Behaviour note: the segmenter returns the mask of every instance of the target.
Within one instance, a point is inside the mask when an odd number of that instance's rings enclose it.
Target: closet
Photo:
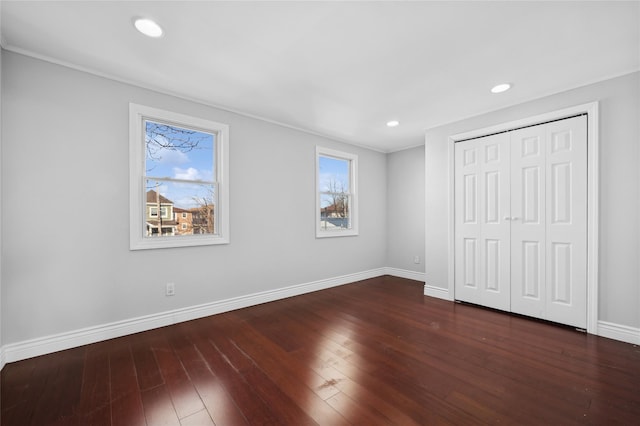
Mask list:
[[[454,233],[455,299],[586,329],[587,311],[587,115],[574,117],[454,143],[455,212]]]

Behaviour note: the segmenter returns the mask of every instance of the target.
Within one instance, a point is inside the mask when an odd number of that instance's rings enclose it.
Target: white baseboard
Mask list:
[[[407,270],[396,268],[384,267],[385,275],[390,275],[403,278],[425,282],[425,272],[420,272]]]
[[[159,313],[72,331],[5,345],[0,350],[0,360],[2,364],[12,362],[106,340],[140,332],[238,309],[346,284],[387,274],[384,267],[371,270],[262,292]]]
[[[424,291],[424,295],[445,300],[449,301],[453,301],[453,299],[450,295],[448,289],[446,289],[429,285],[425,285]]]
[[[453,300],[449,293],[448,289],[445,289],[438,287],[433,286],[426,283],[426,274],[423,272],[419,272],[401,269],[396,268],[386,267],[384,272],[388,275],[425,282],[424,291],[424,295],[441,299],[451,301]]]
[[[640,328],[636,328],[617,324],[603,321],[598,321],[597,334],[600,336],[633,344],[640,345]]]

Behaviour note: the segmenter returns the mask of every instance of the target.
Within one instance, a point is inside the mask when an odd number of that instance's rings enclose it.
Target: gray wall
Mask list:
[[[600,101],[600,179],[599,320],[634,327],[640,326],[640,181],[640,151],[639,147],[640,125],[640,73],[633,73],[469,119],[428,130],[426,134],[425,170],[426,178],[426,283],[446,289],[448,282],[447,260],[448,246],[448,220],[452,212],[448,211],[448,173],[447,140],[450,135],[482,128],[594,101]]]
[[[2,223],[4,231],[2,243],[3,345],[161,312],[383,267],[386,263],[386,198],[387,176],[385,155],[92,75],[5,51],[2,62],[4,83],[3,91]],[[128,102],[165,109],[230,124],[230,245],[157,250],[129,251],[128,170]],[[360,236],[354,237],[315,239],[315,149],[317,145],[359,154]],[[176,283],[176,296],[164,297],[164,285],[169,281]]]
[[[391,153],[387,155],[387,192],[388,196],[387,207],[387,266],[410,271],[424,272],[425,242],[424,235],[425,195],[424,145],[410,149]],[[419,256],[419,264],[414,263],[414,256]]]

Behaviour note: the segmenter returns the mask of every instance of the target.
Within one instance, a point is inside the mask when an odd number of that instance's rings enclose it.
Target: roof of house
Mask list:
[[[149,203],[157,203],[158,199],[158,194],[157,192],[153,190],[149,190],[146,194],[146,202]],[[160,193],[159,198],[161,204],[173,204],[173,202],[162,195]]]

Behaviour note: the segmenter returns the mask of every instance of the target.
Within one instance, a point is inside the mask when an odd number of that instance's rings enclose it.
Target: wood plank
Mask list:
[[[295,358],[290,356],[277,345],[272,343],[261,335],[246,326],[243,332],[234,335],[234,343],[238,345],[247,356],[254,360],[256,368],[260,368],[260,374],[266,375],[277,388],[278,392],[281,392],[304,411],[309,417],[319,424],[325,423],[335,425],[348,424],[344,418],[325,401],[340,391],[323,378],[298,363]],[[268,401],[268,395],[262,398]]]
[[[268,405],[260,397],[242,375],[233,368],[208,340],[200,340],[195,343],[197,351],[199,352],[209,369],[213,372],[224,388],[239,408],[249,424],[254,425],[261,425],[278,424],[278,420]]]
[[[77,415],[82,424],[105,425],[111,425],[111,412],[110,405],[111,401],[110,388],[109,363],[109,352],[110,342],[100,342],[87,347],[79,406]]]
[[[148,425],[169,426],[180,426],[180,422],[171,401],[169,394],[164,384],[142,392],[141,395],[146,421]]]
[[[181,426],[216,426],[205,408],[202,410],[182,419],[181,420]]]
[[[390,424],[390,420],[386,418],[376,410],[368,409],[365,407],[361,406],[360,401],[351,399],[350,397],[342,393],[338,393],[327,400],[327,403],[331,405],[334,409],[340,413],[353,425],[385,425]]]
[[[31,407],[33,411],[32,424],[50,424],[65,419],[70,423],[76,423],[74,414],[81,394],[82,378],[86,347],[81,347],[60,352],[55,356],[47,356],[46,368],[47,372],[46,386],[39,393],[36,403]]]
[[[158,366],[156,360],[153,350],[154,345],[157,339],[152,338],[158,330],[153,330],[133,341],[131,345],[131,349],[135,367],[138,384],[140,391],[145,391],[163,385],[164,381]]]
[[[109,349],[111,417],[113,425],[124,424],[135,426],[140,425],[146,425],[141,397],[136,376],[136,371],[129,343],[130,338],[122,338],[111,341],[112,345]]]
[[[247,420],[240,409],[221,383],[208,366],[194,345],[189,346],[178,344],[174,349],[197,391],[211,418],[216,425],[248,425]]]
[[[161,341],[157,341],[153,350],[157,363],[160,372],[166,385],[165,385],[179,419],[185,418],[197,412],[202,411],[205,407],[200,397],[178,358],[166,339]]]

